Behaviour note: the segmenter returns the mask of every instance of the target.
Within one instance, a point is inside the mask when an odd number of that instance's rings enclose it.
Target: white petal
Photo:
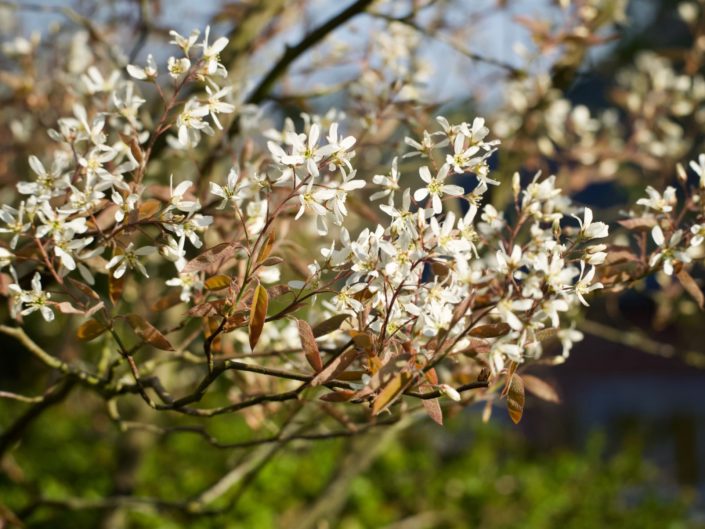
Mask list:
[[[419,202],[423,200],[428,196],[429,192],[427,188],[422,188],[415,191],[413,196],[415,201]]]
[[[663,245],[665,240],[664,235],[660,227],[661,226],[655,225],[657,226],[654,226],[651,232],[653,240],[657,245],[661,246]]]

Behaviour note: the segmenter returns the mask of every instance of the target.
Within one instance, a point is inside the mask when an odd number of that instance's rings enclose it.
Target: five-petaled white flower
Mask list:
[[[580,227],[580,237],[587,240],[599,238],[606,238],[609,234],[609,229],[608,225],[602,222],[593,222],[593,211],[587,206],[584,211],[584,220],[581,220],[578,216],[572,215],[578,220]]]
[[[432,176],[428,167],[424,166],[419,169],[420,178],[427,184],[425,188],[417,189],[414,193],[414,200],[419,202],[430,196],[431,198],[433,213],[440,214],[443,208],[442,206],[441,197],[446,194],[456,196],[463,195],[464,191],[462,187],[456,185],[444,184],[448,175],[450,167],[448,164],[444,164],[439,170],[436,176]]]
[[[663,231],[658,224],[652,228],[651,234],[654,241],[658,246],[659,250],[651,256],[649,264],[652,268],[662,261],[663,271],[669,276],[673,274],[675,266],[680,263],[687,263],[691,261],[690,255],[678,248],[683,236],[682,230],[675,230],[667,243]]]
[[[239,184],[239,173],[234,167],[228,173],[226,186],[222,186],[214,182],[210,182],[210,192],[222,199],[217,209],[224,209],[228,203],[238,204],[242,197],[241,192],[241,187]]]
[[[663,194],[659,193],[656,189],[649,185],[646,190],[648,197],[637,200],[637,204],[650,208],[662,213],[668,213],[672,211],[677,200],[676,195],[676,189],[669,185],[665,190]]]
[[[45,321],[50,322],[54,319],[55,315],[51,308],[48,305],[51,294],[42,290],[41,279],[40,273],[36,271],[31,282],[32,290],[26,291],[21,289],[17,283],[13,283],[8,287],[12,296],[15,298],[16,302],[26,307],[19,313],[24,316],[39,310]]]
[[[595,267],[593,266],[586,272],[585,263],[581,261],[581,269],[579,278],[574,287],[574,291],[579,300],[583,305],[588,306],[588,303],[583,296],[597,289],[603,288],[603,284],[600,282],[593,282],[595,271]]]
[[[121,253],[114,255],[112,259],[107,263],[106,268],[110,270],[114,268],[113,277],[117,279],[123,276],[127,269],[136,269],[146,277],[150,277],[149,276],[143,264],[139,261],[139,257],[151,255],[158,250],[152,246],[145,246],[134,250],[134,243],[130,243],[126,249]]]
[[[203,51],[202,60],[204,64],[204,71],[209,75],[213,75],[217,73],[223,77],[227,75],[224,65],[221,64],[219,54],[225,48],[229,41],[226,37],[220,37],[212,44],[208,44],[210,30],[210,26],[207,26],[205,30],[203,42],[199,45]]]

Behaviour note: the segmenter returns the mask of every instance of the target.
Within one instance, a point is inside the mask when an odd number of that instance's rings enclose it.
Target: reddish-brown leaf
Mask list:
[[[280,297],[287,293],[291,292],[291,288],[287,285],[276,285],[267,289],[270,300]]]
[[[249,342],[252,350],[254,350],[262,331],[266,317],[268,305],[268,294],[266,289],[259,283],[255,289],[250,311],[249,326]]]
[[[74,279],[70,277],[67,277],[68,281],[76,288],[82,292],[85,295],[96,300],[100,300],[100,296],[91,288],[85,284]]]
[[[234,242],[226,242],[217,245],[207,250],[197,257],[187,263],[183,269],[183,273],[204,271],[212,266],[216,263],[221,263],[233,256],[241,245],[241,244]]]
[[[129,146],[130,150],[137,162],[141,164],[144,159],[144,154],[142,150],[136,137],[134,136],[127,136],[126,134],[118,133],[121,140],[125,145]]]
[[[84,311],[75,307],[68,301],[60,302],[55,304],[58,311],[64,314],[84,314]]]
[[[90,341],[104,333],[107,329],[104,325],[94,319],[90,319],[80,325],[76,332],[77,338],[82,341]]]
[[[426,372],[425,375],[426,379],[430,384],[437,385],[439,381],[435,368],[432,368]]]
[[[307,360],[316,373],[320,372],[323,368],[323,364],[321,359],[320,352],[311,328],[307,322],[303,320],[298,320],[297,322],[300,339],[305,356]]]
[[[267,239],[267,240],[261,249],[257,259],[257,264],[262,264],[262,266],[270,266],[264,263],[264,262],[269,256],[272,250],[275,240],[275,234],[276,233],[272,232]]]
[[[515,424],[519,423],[522,417],[525,403],[525,391],[524,384],[520,376],[516,374],[513,374],[508,385],[508,390],[506,395],[508,412],[511,419]]]
[[[356,392],[352,390],[345,390],[339,389],[326,394],[320,397],[321,400],[329,402],[346,402],[350,400],[354,396]]]
[[[537,397],[548,402],[560,403],[560,398],[555,388],[544,380],[532,375],[525,374],[522,377],[524,383],[525,389]]]
[[[332,332],[340,328],[343,322],[351,316],[348,314],[339,314],[331,317],[321,322],[314,326],[312,330],[313,334],[316,338],[323,336]]]
[[[4,273],[0,273],[0,295],[4,296],[8,296],[9,292],[9,286],[15,282],[13,278],[9,275]]]
[[[188,312],[189,316],[198,317],[212,316],[213,315],[220,314],[223,308],[225,301],[221,299],[202,303],[191,308]]]
[[[507,323],[503,322],[481,325],[474,328],[468,334],[473,337],[484,338],[492,338],[502,336],[508,334],[511,329]]]
[[[677,278],[683,287],[691,296],[696,302],[701,310],[705,307],[705,297],[702,291],[694,279],[685,269],[681,269],[677,274]]]
[[[281,257],[273,256],[272,256],[260,262],[259,265],[264,267],[269,266],[275,266],[280,264],[283,263],[283,259]]]
[[[150,310],[154,312],[160,312],[168,309],[182,302],[180,296],[180,292],[177,290],[172,290],[162,297],[158,299],[150,305]]]
[[[151,198],[153,199],[148,199],[141,203],[138,209],[138,216],[139,220],[147,219],[152,217],[162,208],[162,204],[159,200]]]
[[[230,332],[238,328],[245,327],[248,323],[249,315],[249,311],[245,310],[237,311],[228,317],[226,322],[223,328],[223,332],[226,333]]]
[[[137,336],[141,338],[147,343],[158,349],[170,351],[174,350],[173,346],[163,334],[151,324],[142,317],[136,314],[128,314],[126,318],[129,324]]]
[[[440,405],[439,399],[435,398],[433,399],[426,399],[422,400],[422,404],[425,410],[431,419],[438,424],[442,426],[443,424],[443,416],[442,409]]]
[[[365,332],[355,331],[350,331],[351,337],[354,344],[359,348],[368,351],[372,350],[374,342],[372,337],[369,333]]]
[[[363,376],[368,373],[366,371],[358,370],[351,370],[340,373],[338,373],[335,378],[342,381],[357,381],[361,380]]]
[[[334,358],[311,380],[310,385],[313,386],[317,386],[336,378],[339,374],[344,372],[347,367],[357,358],[357,352],[354,348],[349,348]]]
[[[205,288],[209,290],[220,290],[230,286],[232,280],[229,276],[221,274],[210,277],[204,283]]]
[[[382,389],[374,400],[372,407],[372,414],[377,415],[384,410],[396,400],[411,382],[414,379],[411,373],[404,371],[393,376]]]
[[[126,279],[126,275],[116,279],[111,272],[108,279],[109,287],[109,297],[114,306],[117,302],[121,299],[125,284]]]

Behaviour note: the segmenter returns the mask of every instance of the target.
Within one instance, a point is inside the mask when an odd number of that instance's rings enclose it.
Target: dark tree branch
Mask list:
[[[374,0],[357,0],[346,9],[306,34],[300,42],[292,47],[287,47],[284,53],[263,78],[247,98],[247,103],[258,104],[266,98],[276,82],[288,69],[291,64],[308,50],[325,38],[330,33],[357,15],[363,12],[372,4]]]

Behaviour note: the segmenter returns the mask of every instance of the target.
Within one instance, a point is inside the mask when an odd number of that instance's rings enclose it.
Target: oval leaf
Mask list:
[[[522,379],[524,383],[525,389],[537,397],[548,402],[560,403],[560,398],[555,388],[544,380],[532,375],[523,375]]]
[[[351,337],[354,343],[357,347],[366,351],[371,351],[373,347],[373,338],[368,332],[351,331]]]
[[[350,317],[350,314],[338,314],[319,323],[312,329],[313,335],[317,338],[323,336],[332,332],[339,329],[343,322]]]
[[[175,306],[182,302],[179,290],[172,290],[164,296],[160,298],[150,305],[150,310],[154,312],[159,312],[167,310],[170,308]]]
[[[141,220],[153,217],[161,208],[162,204],[159,200],[152,198],[146,200],[139,205],[138,212],[138,218]]]
[[[260,284],[258,284],[255,290],[250,311],[249,326],[249,341],[251,349],[254,350],[261,334],[266,317],[268,305],[268,294],[266,289]]]
[[[413,378],[410,372],[401,372],[392,377],[388,383],[384,387],[377,396],[373,403],[372,410],[372,415],[377,415],[388,407],[404,390]]]
[[[443,414],[438,397],[433,399],[426,399],[422,400],[422,404],[426,412],[433,421],[442,426],[443,424]]]
[[[89,341],[94,339],[104,333],[108,329],[103,325],[94,319],[90,319],[79,326],[76,333],[78,339],[82,341]]]
[[[129,324],[137,336],[141,338],[147,343],[154,347],[162,350],[173,351],[174,349],[166,337],[156,328],[142,317],[136,314],[129,314],[126,317]]]
[[[270,266],[263,263],[269,256],[272,250],[275,240],[275,236],[274,232],[272,232],[265,243],[262,247],[258,256],[257,264],[261,264],[264,266]]]
[[[303,320],[298,320],[297,324],[302,347],[307,360],[316,373],[320,372],[323,368],[320,352],[311,328],[307,322]]]
[[[702,291],[694,279],[685,269],[681,269],[677,274],[677,277],[683,287],[691,296],[696,302],[701,310],[705,307],[705,297]]]
[[[64,314],[84,314],[84,311],[75,307],[68,301],[60,302],[55,304],[56,308],[60,312]]]
[[[518,424],[522,418],[525,401],[525,391],[524,384],[520,376],[513,374],[508,386],[507,399],[507,407],[509,415],[514,424]]]
[[[348,348],[339,355],[334,358],[325,366],[323,370],[319,373],[311,380],[310,385],[313,387],[323,384],[335,378],[340,374],[344,372],[347,367],[357,358],[357,351],[353,348]]]
[[[329,402],[345,402],[350,400],[354,396],[356,392],[352,390],[337,390],[326,394],[320,397],[320,401],[321,400]]]
[[[109,297],[113,305],[117,304],[120,299],[121,299],[125,284],[126,279],[126,275],[116,279],[110,272],[108,283]]]
[[[241,247],[240,243],[232,242],[226,242],[217,245],[207,250],[197,257],[187,263],[183,270],[184,273],[204,271],[216,263],[221,263],[234,255],[237,249]]]
[[[502,336],[508,334],[511,329],[507,323],[503,322],[481,325],[474,328],[468,334],[473,337],[484,338],[492,338]]]
[[[204,282],[204,286],[209,290],[220,290],[230,286],[231,282],[231,277],[222,274],[211,277]]]

